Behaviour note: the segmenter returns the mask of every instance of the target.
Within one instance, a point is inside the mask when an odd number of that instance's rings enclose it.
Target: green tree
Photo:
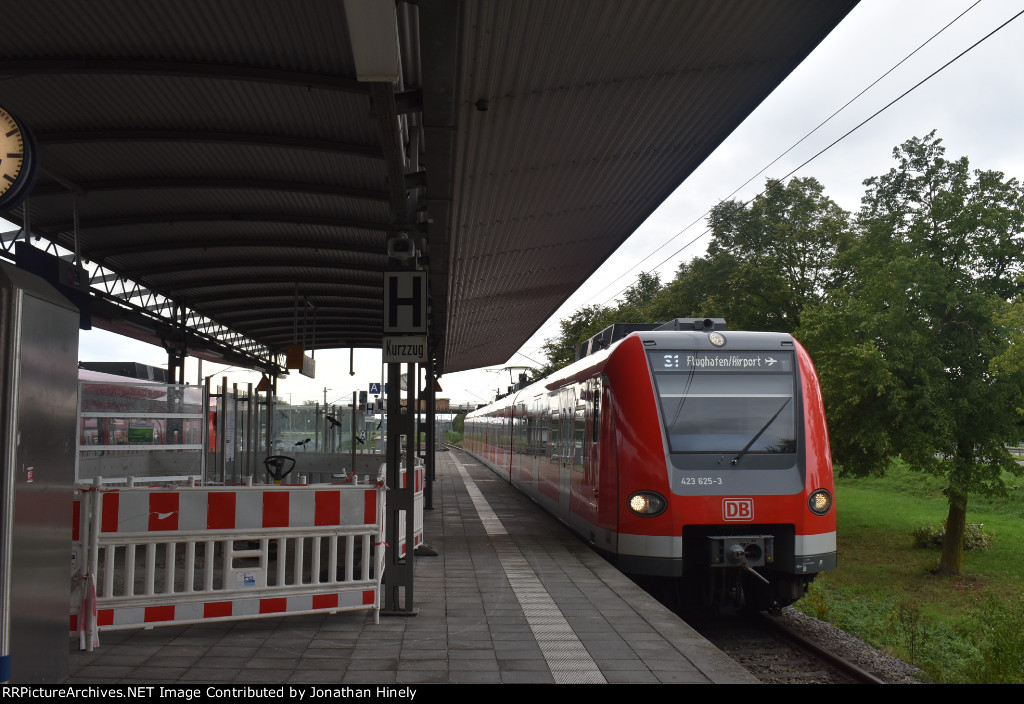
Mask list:
[[[653,272],[641,272],[638,276],[636,282],[625,291],[621,301],[615,310],[616,322],[656,322],[650,318],[651,313],[650,307],[662,288],[659,275]]]
[[[839,264],[848,274],[844,296],[838,292],[804,311],[799,335],[817,361],[823,383],[835,456],[847,471],[868,472],[897,453],[917,468],[945,477],[949,507],[939,573],[959,573],[969,493],[997,493],[1003,491],[1002,472],[1022,473],[1003,445],[1020,437],[1019,415],[1024,378],[1011,353],[1013,308],[1007,300],[1020,292],[1023,193],[1017,181],[997,172],[970,171],[967,158],[949,162],[934,132],[923,139],[911,139],[893,151],[897,166],[884,175],[869,179],[858,220],[858,239]]]
[[[668,320],[680,317],[724,317],[734,329],[759,329],[745,326],[747,318],[739,318],[738,308],[731,307],[731,289],[728,284],[736,269],[736,261],[730,256],[702,257],[680,264],[674,279],[661,289],[649,306],[650,315],[656,320]]]
[[[747,204],[736,201],[724,201],[713,208],[708,219],[712,234],[706,255],[680,267],[675,280],[664,288],[651,307],[654,313],[680,315],[725,317],[731,329],[766,330],[791,332],[799,326],[801,312],[808,304],[820,301],[841,276],[834,263],[838,254],[846,248],[850,239],[849,215],[825,195],[823,186],[814,178],[793,178],[787,184],[769,178],[763,193]]]
[[[657,273],[641,272],[638,276],[636,282],[624,291],[620,302],[615,308],[602,305],[585,306],[560,322],[559,336],[547,339],[542,349],[547,356],[548,364],[532,378],[540,378],[575,361],[578,345],[612,324],[619,322],[657,322],[658,318],[652,317],[651,308],[661,289],[660,279]]]
[[[615,310],[601,305],[585,306],[559,322],[560,331],[558,336],[546,340],[542,348],[548,360],[547,366],[539,372],[539,376],[544,376],[573,362],[576,357],[576,347],[582,341],[587,339],[609,325],[615,322]]]

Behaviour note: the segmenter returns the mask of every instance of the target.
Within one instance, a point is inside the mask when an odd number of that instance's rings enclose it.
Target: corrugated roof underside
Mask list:
[[[337,346],[356,337],[359,344],[380,344],[381,272],[386,265],[385,246],[392,218],[386,165],[377,126],[370,117],[369,87],[356,83],[343,4],[327,0],[296,3],[176,0],[157,4],[107,0],[85,4],[50,0],[18,6],[15,31],[0,44],[0,60],[5,61],[3,104],[32,126],[40,144],[45,171],[29,205],[32,229],[137,282],[143,290],[169,296],[274,348],[288,342],[286,329],[295,326],[295,304],[317,310],[318,345]],[[365,332],[367,313],[377,318],[375,334]]]
[[[446,372],[504,362],[712,151],[842,17],[851,5],[838,3],[691,2],[551,3],[538,0],[524,3],[479,2],[465,4],[462,20],[468,30],[461,47],[466,68],[459,96],[459,157],[455,164],[457,188],[452,237]],[[488,101],[486,112],[476,108],[481,99]]]
[[[9,32],[0,48],[0,56],[36,55],[57,58],[80,56],[206,61],[312,71],[343,76],[355,75],[350,50],[345,40],[347,29],[342,2],[254,2],[250,0],[176,0],[159,3],[140,3],[135,0],[91,0],[87,3],[43,1],[21,4],[16,11],[16,32]]]

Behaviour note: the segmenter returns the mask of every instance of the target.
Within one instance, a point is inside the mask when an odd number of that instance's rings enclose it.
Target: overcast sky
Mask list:
[[[529,365],[542,362],[541,344],[558,332],[558,321],[584,305],[609,303],[643,271],[659,271],[663,282],[670,280],[680,262],[703,254],[707,244],[703,215],[718,201],[728,198],[748,200],[757,194],[768,177],[781,178],[1024,9],[1024,0],[983,0],[975,5],[974,0],[863,0],[838,27],[719,148],[560,309],[507,364]],[[850,211],[858,210],[864,179],[887,172],[893,165],[892,148],[908,139],[937,129],[950,157],[968,156],[973,168],[999,170],[1020,180],[1024,175],[1024,16],[1015,20],[795,174],[815,177],[825,185],[826,194]],[[356,350],[356,376],[349,376],[349,350],[317,352],[317,378],[312,380],[294,374],[279,384],[279,394],[297,403],[312,398],[333,403],[350,402],[352,392],[380,379],[380,351]],[[81,360],[117,359],[166,366],[166,355],[159,349],[96,330],[82,333]],[[443,376],[441,396],[460,402],[482,402],[511,382],[509,372],[479,370]],[[734,195],[736,189],[968,8],[973,8],[948,29],[765,172]],[[228,383],[258,381],[258,375],[230,370]],[[222,366],[205,363],[202,374],[220,377]],[[194,359],[185,370],[192,383],[199,377]]]

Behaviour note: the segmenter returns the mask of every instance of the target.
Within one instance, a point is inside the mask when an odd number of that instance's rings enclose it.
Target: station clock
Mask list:
[[[0,213],[4,213],[18,205],[29,195],[37,174],[38,158],[36,144],[28,129],[12,114],[0,105]]]

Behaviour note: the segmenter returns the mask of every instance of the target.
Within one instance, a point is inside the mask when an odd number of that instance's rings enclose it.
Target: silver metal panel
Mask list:
[[[14,277],[0,276],[3,287],[2,353],[4,386],[2,391],[4,464],[2,468],[2,556],[0,575],[3,611],[0,615],[0,657],[7,657],[12,682],[51,683],[66,681],[68,675],[67,646],[72,505],[77,399],[78,312],[63,302],[41,280],[18,273]],[[12,278],[28,286],[28,291],[11,282]]]
[[[836,534],[834,531],[828,533],[796,536],[795,553],[798,556],[813,555],[836,552]]]

